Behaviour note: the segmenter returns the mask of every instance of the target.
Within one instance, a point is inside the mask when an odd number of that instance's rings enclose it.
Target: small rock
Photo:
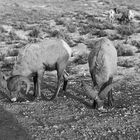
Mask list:
[[[17,98],[15,97],[11,99],[12,102],[16,102],[17,100]]]
[[[58,126],[56,125],[52,126],[57,129],[58,129]]]

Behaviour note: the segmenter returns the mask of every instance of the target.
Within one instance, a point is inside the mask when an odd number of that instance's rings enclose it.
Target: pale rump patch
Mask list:
[[[71,57],[72,51],[70,47],[68,45],[64,40],[61,40],[64,48],[66,49],[69,55],[69,57]]]

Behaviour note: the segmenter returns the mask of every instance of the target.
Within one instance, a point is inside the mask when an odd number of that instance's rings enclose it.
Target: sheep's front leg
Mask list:
[[[36,97],[37,97],[37,83],[38,75],[36,73],[33,77],[34,89],[33,93],[34,91],[33,96]]]
[[[44,71],[43,69],[42,71],[38,72],[36,82],[36,92],[37,90],[36,94],[37,92],[37,96],[36,100],[40,100],[41,98],[41,88],[40,88],[43,77]]]
[[[64,91],[66,91],[68,80],[69,74],[65,71],[67,70],[64,70],[63,79],[64,79],[63,90]]]
[[[38,94],[37,99],[40,99],[41,97],[40,85],[41,81],[38,76],[37,81],[37,92]]]
[[[52,100],[56,97],[57,97],[61,87],[61,79],[63,78],[63,74],[64,70],[62,67],[59,67],[57,73],[58,81],[57,82],[57,86],[56,90],[54,94],[50,99],[51,100]],[[66,84],[66,83],[65,82],[65,84]]]

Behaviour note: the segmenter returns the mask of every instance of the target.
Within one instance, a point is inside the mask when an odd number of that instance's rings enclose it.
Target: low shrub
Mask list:
[[[126,59],[127,60],[118,61],[117,65],[123,67],[129,68],[134,67],[135,63],[134,65],[134,62]]]
[[[118,44],[114,47],[116,47],[118,56],[133,56],[134,55],[136,50],[135,46],[133,46],[126,44]]]
[[[122,36],[128,36],[133,34],[134,32],[135,34],[135,28],[133,26],[129,25],[121,25],[117,28],[117,32]]]
[[[38,38],[40,33],[40,30],[38,28],[34,28],[29,34],[30,37]]]

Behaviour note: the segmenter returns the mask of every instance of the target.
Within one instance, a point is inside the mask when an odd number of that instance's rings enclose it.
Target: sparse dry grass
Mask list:
[[[40,31],[39,28],[34,28],[29,34],[29,36],[34,38],[38,38],[39,36]]]
[[[127,60],[118,61],[118,66],[129,68],[136,66],[134,65],[136,64],[132,61],[125,59]]]
[[[84,65],[83,64],[87,63],[87,55],[80,56],[72,65],[68,66],[69,72],[73,78],[69,80],[67,93],[65,97],[60,89],[60,95],[57,99],[48,102],[43,98],[41,101],[29,103],[7,103],[4,101],[0,100],[0,103],[5,105],[7,109],[15,114],[20,124],[25,127],[33,138],[38,140],[45,139],[94,139],[137,139],[140,137],[138,122],[139,122],[139,86],[140,81],[139,74],[132,71],[130,67],[135,67],[135,61],[131,61],[131,57],[136,57],[134,49],[123,44],[116,47],[118,52],[118,56],[131,56],[129,60],[118,61],[118,65],[121,66],[116,78],[121,78],[122,84],[114,88],[114,94],[115,104],[113,109],[109,109],[107,113],[104,114],[96,110],[90,109],[87,104],[92,102],[89,98],[85,98],[84,93],[79,84],[79,81],[83,80],[79,75],[86,71],[89,76],[83,78],[88,80],[87,84],[92,85],[91,78],[88,69],[88,64]],[[103,13],[106,8],[110,9],[112,5],[110,5],[114,0],[100,0],[97,2],[93,0],[87,0],[83,1],[77,0],[52,0],[54,1],[46,0],[41,1],[37,0],[32,1],[26,0],[27,1],[17,0],[0,0],[0,17],[3,25],[4,24],[12,25],[15,29],[19,29],[25,31],[31,30],[31,36],[38,39],[41,35],[43,39],[49,37],[62,37],[73,49],[80,41],[88,45],[88,48],[92,49],[95,41],[89,41],[104,36],[106,36],[113,41],[116,40],[123,39],[136,32],[132,25],[130,28],[125,25],[120,25],[118,29],[115,24],[108,23],[103,16],[98,18],[99,14]],[[0,39],[3,43],[4,41],[8,48],[8,42],[16,48],[21,48],[28,42],[16,37],[14,34],[10,36],[0,29],[1,34]],[[41,92],[44,96],[52,95],[54,92],[56,79],[54,79],[46,74],[43,79],[44,83],[42,83]],[[104,31],[105,29],[119,30],[117,34],[108,36]],[[11,72],[12,66],[8,69],[8,66],[5,62],[5,66],[4,70],[10,70],[7,75]],[[6,3],[8,3],[8,9],[5,4],[3,12],[1,7]],[[8,55],[17,55],[18,52],[9,53]],[[78,97],[83,99],[84,102],[79,102]],[[134,79],[128,77],[137,74]],[[139,48],[139,43],[133,43]],[[125,3],[121,0],[116,0],[118,2]],[[1,57],[2,61],[4,59],[2,55]],[[36,26],[40,28],[36,30]],[[124,75],[127,79],[123,79]],[[29,93],[32,94],[32,89]],[[126,2],[130,0],[125,0]]]
[[[131,24],[127,25],[119,25],[121,26],[117,27],[117,31],[120,35],[124,37],[124,36],[128,36],[133,34],[134,32],[135,34],[135,29],[132,25],[131,27]]]
[[[116,47],[118,56],[133,56],[135,53],[134,47],[131,47],[131,45],[123,44],[116,44],[118,45],[114,47]]]
[[[68,32],[73,33],[77,31],[77,29],[76,25],[75,25],[71,23],[69,23],[68,25],[67,23],[67,27],[66,25]]]

